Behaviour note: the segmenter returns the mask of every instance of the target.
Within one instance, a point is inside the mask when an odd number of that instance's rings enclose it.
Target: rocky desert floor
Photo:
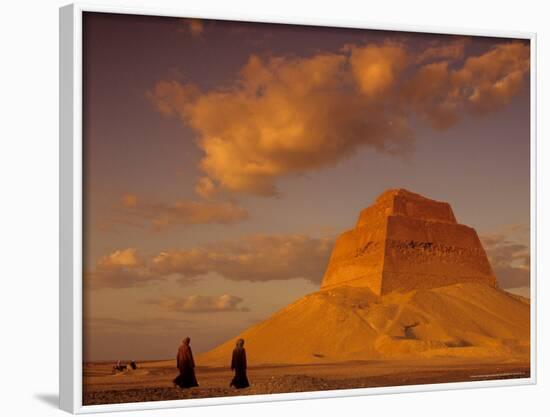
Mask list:
[[[138,369],[114,374],[112,370],[113,363],[89,363],[84,366],[84,381],[83,404],[88,405],[216,397],[333,390],[344,389],[430,384],[518,378],[528,378],[530,374],[529,364],[521,360],[494,358],[481,361],[470,358],[447,358],[439,358],[404,360],[382,360],[300,365],[271,365],[250,367],[248,373],[251,384],[249,388],[238,390],[228,387],[233,373],[228,369],[220,367],[197,367],[196,371],[199,387],[183,390],[174,387],[171,381],[178,374],[173,361],[154,361],[138,363]]]

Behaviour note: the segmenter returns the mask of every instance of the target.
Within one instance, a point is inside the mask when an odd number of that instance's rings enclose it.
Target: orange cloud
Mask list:
[[[231,224],[244,221],[249,218],[249,214],[247,210],[232,202],[202,201],[198,201],[180,200],[170,205],[162,203],[158,203],[146,202],[139,200],[137,196],[132,194],[126,194],[121,199],[121,208],[125,224],[141,225],[148,224],[156,231],[162,231],[169,227],[177,225],[200,224]]]
[[[302,235],[281,235],[277,236],[259,235],[254,235],[239,240],[206,245],[190,249],[172,250],[162,252],[151,260],[151,270],[160,275],[180,275],[183,281],[211,273],[215,273],[227,279],[253,281],[283,280],[299,278],[303,278],[315,283],[320,282],[327,264],[333,244],[333,238],[313,238]]]
[[[373,98],[385,93],[395,84],[396,80],[407,64],[407,54],[403,45],[386,44],[382,46],[374,45],[368,45],[364,47],[350,46],[351,55],[350,62],[353,74],[360,89],[361,93]]]
[[[137,249],[133,248],[129,248],[115,251],[108,255],[104,256],[98,260],[93,271],[85,275],[85,285],[91,289],[114,288],[124,288],[143,285],[161,278],[151,272],[147,266],[145,259],[139,255]]]
[[[190,33],[192,37],[196,38],[201,36],[204,31],[204,22],[199,19],[188,18],[184,18],[179,20],[183,23],[180,31]]]
[[[212,180],[208,177],[201,177],[195,186],[195,190],[197,194],[204,198],[208,198],[212,196],[215,192],[216,191],[215,186]]]
[[[440,60],[447,60],[451,61],[463,59],[465,52],[465,47],[468,42],[468,38],[459,38],[453,41],[444,43],[439,43],[422,51],[416,58],[416,63],[421,64],[421,63],[432,62]]]
[[[122,250],[118,250],[114,252],[109,255],[102,257],[98,262],[98,266],[101,268],[132,267],[135,267],[143,265],[143,260],[139,257],[135,248],[129,248]]]
[[[192,110],[191,104],[201,95],[199,90],[194,84],[182,84],[177,81],[173,80],[171,81],[159,81],[151,91],[147,91],[146,95],[153,103],[158,111],[165,116],[180,116],[185,122],[190,122],[186,115]]]
[[[457,122],[465,112],[480,114],[498,109],[507,104],[519,90],[529,69],[529,47],[520,41],[500,44],[483,54],[463,59],[466,40],[454,40],[447,44],[439,44],[418,52],[410,52],[405,44],[388,43],[346,46],[336,53],[321,53],[308,57],[260,57],[252,54],[232,85],[203,92],[193,84],[183,84],[176,81],[159,81],[147,95],[162,114],[179,117],[199,134],[198,146],[205,152],[199,166],[204,175],[196,186],[197,194],[211,197],[218,189],[268,196],[277,195],[276,179],[334,165],[366,145],[385,153],[404,154],[411,151],[414,143],[409,119],[417,114],[436,128],[447,128]]]
[[[457,122],[464,113],[482,114],[499,109],[508,104],[514,96],[518,93],[529,70],[530,62],[530,52],[529,47],[518,41],[496,46],[484,54],[479,56],[467,58],[462,67],[452,68],[447,61],[441,61],[421,66],[411,78],[404,84],[400,103],[411,113],[417,113],[424,117],[434,128],[447,128]]]
[[[482,236],[481,239],[486,251],[500,286],[507,289],[530,286],[530,253],[528,245],[508,239],[505,235],[499,234]]]
[[[453,73],[453,83],[457,92],[470,88],[474,91],[465,95],[468,101],[476,110],[491,111],[509,103],[513,96],[517,94],[523,82],[524,76],[528,73],[530,65],[530,49],[522,43],[514,42],[495,47],[490,51],[483,55],[475,57],[469,57],[466,61],[463,68]]]
[[[148,95],[161,113],[169,115],[177,115],[200,134],[199,145],[205,154],[199,166],[210,180],[209,189],[213,191],[212,185],[226,190],[264,195],[276,195],[275,178],[332,165],[354,152],[360,146],[371,146],[381,151],[402,153],[409,149],[409,131],[404,121],[395,114],[389,119],[379,103],[356,91],[354,81],[349,72],[347,55],[343,54],[319,54],[309,58],[293,58],[279,57],[264,59],[253,55],[242,69],[238,80],[233,88],[200,93],[195,88],[172,81],[160,81]],[[196,189],[201,193],[205,188],[200,183]]]
[[[127,288],[145,285],[152,282],[176,278],[183,284],[187,284],[201,277],[211,273],[217,274],[227,279],[241,281],[259,281],[284,280],[302,278],[317,284],[321,282],[334,242],[334,238],[314,238],[304,235],[295,234],[291,235],[254,235],[235,240],[203,245],[188,249],[179,249],[167,250],[147,259],[141,256],[136,248],[121,249],[104,256],[98,260],[93,271],[86,274],[84,283],[92,289],[109,288]]]
[[[413,110],[419,115],[426,120],[435,128],[445,129],[451,126],[457,122],[459,117],[459,107],[460,101],[455,100],[456,94],[452,92],[453,88],[450,75],[449,64],[447,61],[442,61],[424,65],[417,71],[411,79],[407,81],[403,87],[401,99],[403,106]]]
[[[146,300],[148,304],[156,305],[163,310],[171,312],[205,313],[226,312],[248,312],[248,308],[239,306],[243,300],[241,297],[225,294],[220,296],[214,296],[192,295],[184,297],[166,297],[159,299]]]

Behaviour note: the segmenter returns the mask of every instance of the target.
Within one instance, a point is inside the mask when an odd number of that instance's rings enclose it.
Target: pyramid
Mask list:
[[[239,338],[245,339],[249,364],[291,364],[332,363],[354,360],[460,357],[480,361],[497,358],[528,361],[530,352],[530,301],[499,289],[487,256],[474,229],[458,223],[449,204],[432,200],[402,189],[385,191],[373,205],[362,211],[354,229],[345,232],[337,239],[319,291],[304,296],[233,338],[207,352],[198,355],[197,362],[212,366],[227,366],[235,341]]]
[[[496,279],[486,254],[474,229],[458,223],[449,204],[429,199],[403,189],[387,190],[378,197],[375,203],[361,212],[355,228],[342,233],[336,241],[321,287],[323,289],[344,285],[370,288],[375,294],[380,295],[396,291],[408,291],[414,289],[439,287],[456,283],[473,282],[496,286]]]

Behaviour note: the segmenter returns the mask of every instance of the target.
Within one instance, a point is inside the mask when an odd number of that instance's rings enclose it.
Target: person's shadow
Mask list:
[[[56,392],[56,394],[36,394],[35,393],[34,398],[50,406],[51,407],[58,409],[59,407],[59,396]]]

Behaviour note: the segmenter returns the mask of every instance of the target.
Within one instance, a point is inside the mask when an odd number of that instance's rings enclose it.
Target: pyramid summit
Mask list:
[[[451,207],[448,203],[432,200],[415,193],[402,189],[392,189],[381,194],[371,206],[361,211],[356,227],[341,234],[336,242],[322,282],[322,289],[332,288],[343,285],[361,287],[367,287],[377,295],[386,294],[395,291],[405,291],[439,287],[452,284],[472,282],[496,286],[496,279],[484,249],[475,230],[457,222]]]

